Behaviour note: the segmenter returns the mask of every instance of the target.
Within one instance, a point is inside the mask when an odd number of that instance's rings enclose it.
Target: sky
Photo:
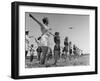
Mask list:
[[[90,39],[89,34],[89,15],[83,15],[67,14],[62,14],[56,13],[58,14],[50,13],[38,13],[30,12],[26,12],[25,15],[25,29],[29,31],[29,35],[32,36],[36,37],[37,39],[41,34],[40,27],[34,20],[29,17],[29,13],[30,13],[38,20],[42,23],[42,18],[47,17],[48,17],[49,21],[49,25],[48,25],[51,29],[52,27],[52,33],[54,34],[56,32],[60,32],[61,46],[62,48],[64,45],[64,39],[67,35],[69,41],[70,41],[77,46],[82,50],[84,51],[82,52],[89,53],[90,51],[89,45],[90,47],[89,43]],[[51,43],[51,47],[53,48],[54,44],[53,38],[51,35],[50,39]],[[35,43],[34,40],[34,38],[31,38],[30,43]],[[72,27],[72,29],[68,28],[71,27]]]

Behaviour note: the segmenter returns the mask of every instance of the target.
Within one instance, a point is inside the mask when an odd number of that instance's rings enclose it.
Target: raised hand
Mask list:
[[[29,16],[33,18],[33,17],[30,13]]]
[[[29,13],[29,17],[30,17],[34,20],[41,26],[43,24],[35,18],[35,17],[30,14]]]

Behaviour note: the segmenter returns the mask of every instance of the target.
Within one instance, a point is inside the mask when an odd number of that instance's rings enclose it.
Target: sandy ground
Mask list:
[[[47,59],[44,65],[39,64],[39,62],[36,57],[34,58],[32,62],[30,62],[30,57],[27,57],[25,61],[25,68],[30,68],[43,67],[59,67],[63,66],[61,67],[68,66],[80,66],[89,65],[89,54],[83,54],[85,55],[81,55],[75,58],[72,56],[71,58],[67,57],[66,59],[62,58],[60,58],[57,62],[55,66],[54,62],[54,58],[48,60],[47,62]]]

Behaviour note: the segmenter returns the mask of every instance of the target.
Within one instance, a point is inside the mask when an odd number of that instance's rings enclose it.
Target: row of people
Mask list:
[[[48,18],[46,17],[42,19],[43,23],[42,23],[39,21],[33,16],[31,15],[33,14],[29,14],[29,17],[33,19],[34,21],[38,23],[38,24],[41,28],[39,29],[41,29],[41,33],[42,33],[40,37],[37,39],[35,39],[38,45],[37,51],[38,59],[39,60],[41,64],[45,64],[46,57],[49,52],[49,55],[53,53],[51,52],[53,52],[55,61],[54,64],[56,64],[58,59],[59,59],[61,54],[60,50],[61,52],[60,41],[60,37],[59,32],[55,32],[55,34],[52,34],[51,32],[51,28],[48,27],[49,21],[48,23]],[[70,55],[71,55],[73,51],[72,50],[72,43],[70,42],[68,42],[68,38],[66,36],[64,43],[63,54],[64,52],[67,56],[68,51]],[[55,43],[53,51],[51,50],[50,46],[48,45],[49,39],[51,35],[54,37],[54,43]],[[29,49],[29,45],[28,47],[29,44],[29,41],[27,43],[27,39],[28,40],[30,40],[26,37],[26,51],[25,56],[27,56],[27,53]],[[76,46],[75,45],[73,46],[74,54],[76,54],[76,50],[75,52],[76,48]]]
[[[69,43],[68,38],[69,37],[65,37],[64,42],[64,46],[62,50],[62,51],[61,53],[60,40],[59,32],[55,32],[54,41],[55,42],[54,51],[55,63],[56,65],[57,61],[60,57],[61,55],[63,58],[63,55],[65,59],[70,56],[70,57],[74,55],[75,57],[81,55],[82,54],[82,50],[78,48],[75,44],[73,46],[71,40]]]
[[[38,61],[40,61],[41,64],[44,64],[45,62],[46,57],[49,58],[53,56],[54,54],[54,60],[55,60],[54,64],[56,64],[58,59],[62,56],[66,57],[65,58],[65,60],[68,56],[75,55],[75,56],[79,55],[79,53],[80,49],[76,46],[75,47],[75,43],[74,45],[71,44],[73,43],[68,41],[68,37],[65,37],[64,42],[64,46],[62,50],[62,51],[61,53],[60,40],[59,32],[55,32],[54,39],[54,44],[55,42],[54,48],[52,51],[50,47],[46,47],[45,50],[43,46],[41,46],[39,41],[41,41],[41,37],[40,36],[37,40],[36,38],[35,40],[38,45],[38,48],[36,49],[37,53]],[[32,62],[34,55],[35,50],[34,49],[34,45],[32,44],[29,49],[30,53],[30,61]]]

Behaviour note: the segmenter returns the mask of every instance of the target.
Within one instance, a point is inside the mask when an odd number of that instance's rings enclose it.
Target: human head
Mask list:
[[[31,44],[31,48],[32,47],[35,45]]]
[[[59,35],[59,32],[55,32],[55,35]]]
[[[29,31],[25,31],[25,34],[28,35],[29,33]]]
[[[68,37],[65,37],[65,41],[68,41]]]
[[[47,16],[46,18],[45,16],[42,20],[45,25],[48,25],[49,23]]]

